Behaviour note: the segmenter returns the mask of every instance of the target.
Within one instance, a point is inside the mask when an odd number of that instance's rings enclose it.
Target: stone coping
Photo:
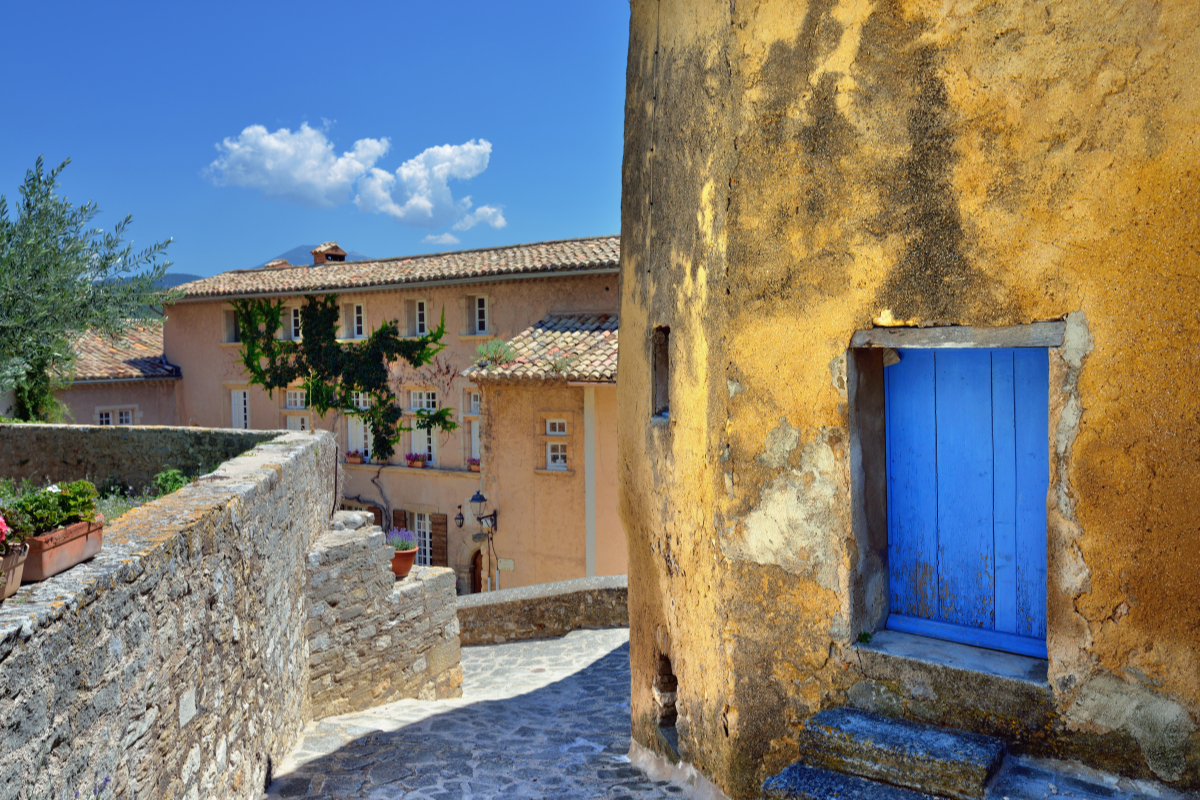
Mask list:
[[[457,602],[460,609],[547,598],[572,594],[579,592],[609,589],[628,590],[628,575],[613,575],[569,580],[459,596]]]
[[[246,500],[258,492],[269,490],[281,477],[283,464],[312,446],[312,434],[292,432],[280,434],[221,464],[214,472],[202,476],[176,492],[131,510],[105,525],[103,550],[95,557],[46,580],[22,585],[18,592],[0,604],[0,661],[4,660],[18,638],[27,639],[66,615],[93,602],[99,593],[122,582],[131,583],[168,550],[166,546],[178,536],[202,535],[208,520],[228,512],[237,517],[238,500]]]

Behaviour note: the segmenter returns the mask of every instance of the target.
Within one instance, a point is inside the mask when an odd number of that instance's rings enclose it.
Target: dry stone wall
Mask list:
[[[0,798],[56,798],[91,788],[93,772],[111,777],[111,796],[133,798],[259,798],[273,766],[291,746],[307,714],[308,662],[304,635],[306,556],[311,544],[326,528],[335,503],[336,442],[329,433],[276,435],[176,493],[135,510],[107,526],[104,549],[95,559],[42,583],[27,585],[0,606],[0,746],[5,768],[0,773]],[[2,450],[10,462],[52,433],[62,452],[86,453],[98,441],[82,430],[87,445],[71,448],[68,432],[35,426],[6,426]],[[149,464],[142,432],[107,440],[112,463]],[[215,452],[205,441],[244,441],[200,431],[189,452]],[[73,476],[68,465],[47,475],[56,480]],[[180,441],[183,432],[165,432],[167,439]]]
[[[330,530],[318,539],[308,556],[309,608],[306,634],[309,645],[311,713],[317,719],[408,698],[430,700],[461,696],[462,677],[455,600],[455,576],[452,569],[415,566],[404,580],[396,580],[389,566],[394,550],[386,545],[382,529],[370,523],[371,515],[354,512],[337,512]]]
[[[574,629],[589,628],[628,627],[627,576],[617,575],[555,582],[458,597],[458,617],[462,645],[502,643],[508,641],[559,637]]]

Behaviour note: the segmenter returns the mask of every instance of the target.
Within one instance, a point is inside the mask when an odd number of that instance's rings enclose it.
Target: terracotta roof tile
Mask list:
[[[513,274],[559,272],[598,269],[617,269],[619,265],[619,236],[605,236],[433,254],[364,261],[327,263],[318,267],[300,267],[232,271],[179,286],[187,300],[214,297],[340,290],[472,278],[486,279]]]
[[[475,381],[558,380],[588,382],[615,382],[618,362],[618,315],[614,313],[572,313],[549,315],[507,342],[517,354],[513,361],[502,365],[478,364],[462,372],[464,376]]]
[[[105,336],[90,332],[78,338],[74,346],[77,356],[74,381],[97,381],[119,379],[142,379],[149,380],[178,378],[181,374],[179,368],[166,362],[164,356],[162,326],[154,327],[138,327],[131,329],[125,337],[115,342]]]

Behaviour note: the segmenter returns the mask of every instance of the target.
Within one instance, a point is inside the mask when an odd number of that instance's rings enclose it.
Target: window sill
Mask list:
[[[535,470],[535,474],[562,476],[572,476],[576,473],[572,470],[554,470],[537,468]]]
[[[496,338],[496,334],[492,333],[482,333],[478,334],[459,334],[457,338],[461,341],[487,340]]]
[[[222,342],[218,344],[223,348],[237,348],[241,347],[242,342]]]
[[[352,343],[359,342],[366,342],[368,337],[351,337],[349,338],[337,338],[335,341],[340,344]]]
[[[354,464],[346,462],[340,462],[342,466],[352,471],[378,470],[382,469],[386,472],[401,472],[407,475],[426,473],[437,476],[464,476],[479,475],[479,473],[471,471],[465,468],[441,468],[435,467],[411,468],[403,463],[384,463]]]
[[[650,416],[650,424],[653,426],[666,427],[670,425],[671,420],[669,416],[659,415]]]

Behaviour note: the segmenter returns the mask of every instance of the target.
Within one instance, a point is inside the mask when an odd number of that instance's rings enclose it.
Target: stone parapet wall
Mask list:
[[[385,544],[383,530],[369,523],[370,515],[353,512],[337,512],[331,530],[319,538],[307,558],[309,611],[305,633],[309,646],[311,715],[317,719],[408,698],[430,700],[461,696],[462,673],[460,663],[459,628],[455,610],[455,572],[445,568],[414,567],[406,579],[396,580],[389,565],[394,551]]]
[[[201,474],[265,441],[276,438],[278,432],[177,427],[107,426],[20,424],[0,424],[0,477],[28,478],[36,482],[88,479],[98,484],[111,477],[138,488],[148,485],[154,475],[168,468],[178,469],[189,475]]]
[[[93,772],[112,776],[111,796],[130,798],[258,798],[274,764],[287,754],[308,714],[306,557],[314,541],[326,530],[335,504],[336,442],[332,434],[258,434],[180,429],[103,429],[57,426],[0,426],[0,475],[12,475],[15,465],[56,481],[104,472],[103,465],[126,465],[128,479],[182,463],[168,456],[175,451],[206,459],[253,449],[177,492],[132,511],[106,526],[104,551],[92,560],[39,584],[27,585],[0,606],[0,746],[5,768],[0,773],[0,798],[55,798],[90,788]]]
[[[627,576],[619,575],[571,580],[463,596],[458,598],[458,619],[462,645],[491,644],[509,641],[559,637],[574,629],[587,628],[628,627]]]

